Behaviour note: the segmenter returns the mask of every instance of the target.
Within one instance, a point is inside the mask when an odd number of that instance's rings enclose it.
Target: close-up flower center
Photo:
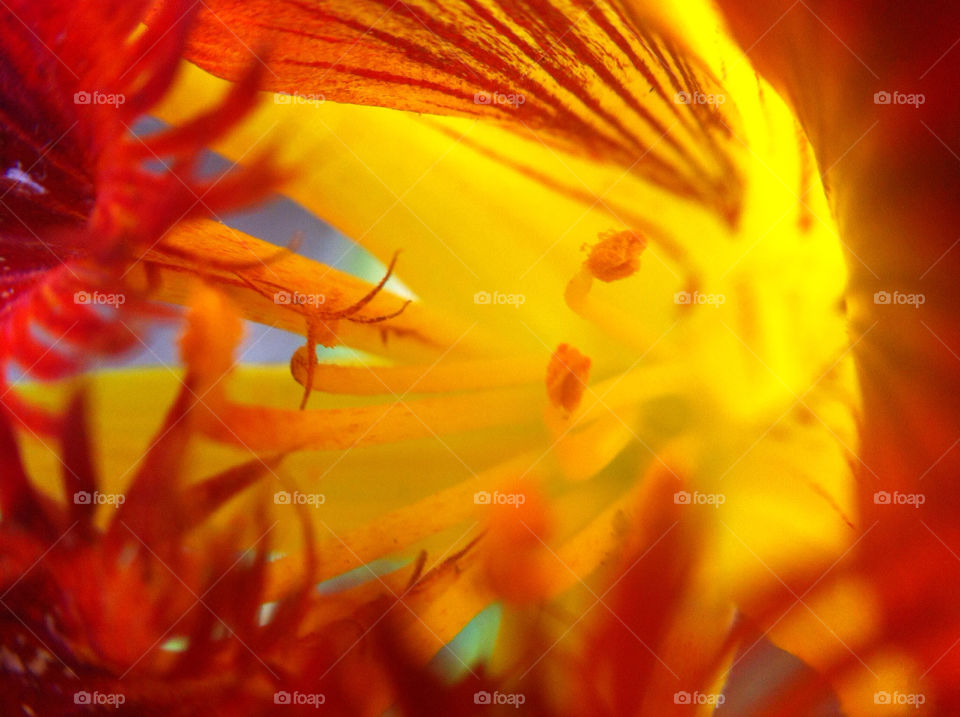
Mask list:
[[[908,8],[883,0],[868,14],[848,0],[670,0],[393,0],[69,2],[0,2],[0,577],[0,714],[71,715],[108,708],[120,714],[353,715],[498,714],[575,715],[950,715],[960,708],[955,610],[960,548],[954,509],[960,417],[947,396],[957,388],[956,271],[956,93],[946,91],[959,57],[947,7]]]

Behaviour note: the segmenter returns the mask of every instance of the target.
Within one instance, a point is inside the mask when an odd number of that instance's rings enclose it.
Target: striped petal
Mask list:
[[[579,0],[456,0],[439,4],[425,0],[396,3],[385,0],[325,0],[319,3],[218,0],[206,4],[199,14],[187,57],[214,74],[235,80],[254,58],[251,47],[263,52],[265,88],[294,95],[293,102],[318,96],[343,103],[370,104],[413,111],[490,118],[569,149],[628,168],[685,197],[707,202],[732,217],[740,207],[736,169],[727,154],[728,131],[703,104],[676,102],[676,93],[723,95],[719,80],[669,38],[660,37],[638,24],[615,2],[584,3]],[[724,113],[727,125],[735,122],[732,113]]]

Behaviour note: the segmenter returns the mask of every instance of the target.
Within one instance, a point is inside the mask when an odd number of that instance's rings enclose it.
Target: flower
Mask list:
[[[106,287],[130,285],[142,313],[152,300],[194,304],[183,348],[185,379],[158,371],[139,374],[138,413],[155,415],[173,388],[179,397],[131,490],[151,555],[124,588],[144,605],[145,677],[184,690],[148,638],[170,616],[153,557],[188,571],[193,592],[217,587],[191,574],[217,574],[239,544],[217,514],[201,510],[213,548],[192,548],[182,521],[198,520],[178,493],[183,473],[222,476],[199,484],[201,496],[230,497],[253,484],[281,480],[284,499],[253,501],[294,586],[278,593],[292,617],[258,626],[253,614],[271,603],[266,552],[235,583],[245,594],[237,637],[249,637],[270,680],[231,639],[209,648],[211,619],[194,626],[186,644],[205,699],[218,701],[215,664],[226,665],[224,684],[255,671],[236,708],[257,711],[272,686],[276,703],[320,681],[334,709],[379,714],[392,702],[409,713],[467,712],[499,695],[533,711],[659,714],[682,705],[717,704],[737,649],[749,651],[764,634],[821,672],[813,689],[806,672],[763,709],[797,714],[835,691],[848,713],[870,712],[859,662],[883,686],[912,687],[924,676],[901,656],[930,656],[946,637],[914,626],[918,609],[932,604],[949,617],[941,589],[886,527],[874,543],[862,475],[877,465],[885,487],[912,486],[901,446],[878,439],[892,432],[877,416],[877,375],[865,370],[864,453],[859,448],[860,390],[853,358],[875,347],[861,271],[845,269],[865,165],[845,160],[855,144],[850,122],[831,122],[784,36],[760,57],[758,77],[707,3],[690,3],[684,23],[643,3],[582,5],[571,0],[391,4],[335,0],[318,6],[216,0],[204,5],[190,24],[175,3],[153,11],[137,40],[134,9],[121,14],[104,47],[148,38],[163,49],[131,120],[149,109],[174,128],[150,143],[97,116],[90,161],[76,164],[98,180],[76,205],[64,247]],[[356,279],[210,221],[180,223],[196,207],[177,185],[180,163],[158,180],[139,168],[145,158],[173,154],[186,170],[205,144],[244,167],[204,217],[275,187],[367,248],[388,267],[378,282]],[[18,361],[47,355],[29,338],[41,300],[65,295],[61,277],[30,252],[2,323]],[[240,316],[303,334],[288,371],[236,366]],[[11,573],[11,583],[58,530],[34,521],[39,502],[20,468],[4,514],[32,540]],[[95,540],[87,552],[51,552],[49,589],[57,604],[91,592],[70,564],[92,561],[115,571],[118,557]],[[454,648],[479,613],[502,602],[507,636],[482,674]],[[18,160],[5,175],[44,241],[59,194]],[[128,375],[91,375],[92,391],[113,396],[95,419],[112,440],[129,432]],[[84,661],[115,679],[129,647],[114,644],[116,611],[85,612],[98,643]],[[723,3],[741,45],[758,44],[794,7],[770,24],[733,1]],[[439,651],[454,655],[472,676],[446,686],[425,666]],[[54,43],[64,31],[19,7],[3,17]],[[99,456],[99,474],[124,483],[132,451],[114,449]],[[182,418],[196,452],[156,452]],[[330,601],[310,595],[312,584],[355,579]],[[900,573],[925,576],[918,599],[902,596]],[[939,668],[932,683],[942,704],[950,704],[949,669]],[[124,59],[96,76],[108,88],[122,87]],[[346,364],[317,358],[317,346],[354,349]],[[17,46],[3,76],[15,76],[34,48]],[[132,217],[132,195],[146,189],[152,199],[143,217]],[[96,347],[110,324],[97,317],[84,348]],[[172,85],[172,59],[182,50],[192,63]],[[246,156],[268,136],[273,143],[268,162]],[[254,86],[280,94],[251,110]],[[216,109],[197,110],[215,90],[229,98]],[[953,534],[939,507],[933,537]],[[27,109],[19,110],[10,134],[25,135]],[[33,374],[47,379],[75,371],[72,364]],[[898,568],[894,581],[883,576],[888,550]],[[864,79],[846,60],[839,81]],[[862,106],[845,99],[838,114],[846,119]],[[910,416],[922,416],[926,403],[909,397]],[[388,282],[396,269],[413,298]],[[138,705],[155,699],[137,683]]]
[[[132,37],[144,13],[137,4],[106,7],[83,2],[74,7],[49,6],[43,13],[26,3],[12,3],[0,13],[4,35],[11,39],[0,60],[5,106],[3,117],[2,240],[4,267],[0,327],[5,338],[0,356],[5,372],[15,363],[26,377],[47,380],[73,374],[95,355],[117,353],[136,343],[137,335],[119,318],[108,321],[101,310],[114,310],[128,321],[147,308],[142,305],[154,272],[140,265],[146,253],[166,244],[168,232],[190,220],[249,203],[271,185],[275,175],[263,161],[254,161],[249,168],[212,181],[197,177],[195,164],[198,151],[242,116],[253,103],[256,71],[249,71],[213,112],[185,126],[145,137],[132,136],[134,123],[151,109],[170,85],[189,25],[186,3],[169,3],[149,29]],[[1,384],[5,409],[32,430],[57,433],[54,416],[23,401],[3,377]],[[163,156],[169,161],[157,172],[145,165]],[[37,336],[38,329],[49,333],[49,340]]]
[[[423,490],[414,541],[461,524],[473,507],[458,497],[533,478],[596,507],[572,514],[556,534],[573,535],[599,508],[632,501],[631,482],[665,460],[691,497],[724,495],[708,540],[716,552],[702,561],[715,572],[704,580],[729,597],[775,580],[771,574],[799,564],[829,565],[855,537],[849,458],[855,454],[855,380],[841,299],[845,280],[842,252],[808,149],[789,110],[728,44],[716,43],[709,21],[678,36],[609,11],[587,16],[555,3],[556,15],[455,7],[428,16],[416,3],[371,17],[372,4],[332,4],[326,14],[291,7],[254,26],[229,2],[200,16],[188,57],[213,72],[233,78],[247,48],[267,43],[278,49],[263,83],[290,96],[322,93],[327,103],[269,102],[215,148],[234,159],[267,130],[297,140],[277,147],[284,165],[304,156],[323,156],[283,189],[386,261],[401,247],[399,275],[418,298],[404,314],[407,342],[381,344],[332,330],[341,343],[389,357],[395,365],[317,366],[310,382],[303,367],[310,350],[294,356],[293,376],[332,396],[357,395],[363,404],[298,411],[230,403],[210,429],[218,439],[255,449],[349,450],[351,466],[364,450],[411,440],[435,444],[439,458],[405,457],[416,467],[460,455],[461,484],[431,498]],[[192,68],[182,88],[158,112],[171,123],[180,121],[188,97],[202,97],[221,84]],[[393,108],[461,115],[457,118],[420,118],[334,102],[372,102]],[[388,532],[377,550],[350,556],[335,569],[355,568],[396,544]],[[473,102],[475,93],[526,94],[524,103]],[[608,549],[597,545],[593,558],[581,553],[577,576],[589,575]],[[602,532],[617,509],[597,512],[593,529]],[[451,638],[476,608],[471,605],[447,632]],[[484,54],[476,38],[485,31],[492,49]],[[366,532],[344,535],[366,545]]]

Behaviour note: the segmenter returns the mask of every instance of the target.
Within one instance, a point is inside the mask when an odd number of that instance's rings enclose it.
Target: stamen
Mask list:
[[[564,411],[568,414],[576,410],[580,403],[588,381],[591,360],[576,349],[566,344],[560,344],[548,364],[546,380],[548,398],[553,406]]]
[[[200,424],[200,431],[214,440],[238,446],[245,446],[254,451],[275,453],[296,450],[349,450],[354,448],[496,428],[537,424],[536,407],[530,389],[508,388],[453,395],[346,408],[308,410],[304,411],[233,402],[225,397],[204,400],[208,410]]]
[[[366,366],[321,364],[314,366],[312,383],[309,378],[310,370],[310,349],[305,346],[297,350],[291,360],[291,372],[295,380],[303,386],[312,385],[313,389],[332,394],[361,395],[376,395],[416,393],[440,393],[532,384],[542,379],[542,357],[494,359],[469,361],[450,360],[437,363],[390,366]]]
[[[639,269],[640,262],[639,257],[647,243],[644,237],[630,230],[604,232],[599,235],[599,242],[591,247],[584,245],[584,249],[590,248],[590,252],[580,269],[567,284],[564,295],[565,302],[571,310],[582,318],[595,324],[612,336],[628,345],[638,347],[644,352],[649,344],[649,338],[638,334],[635,321],[617,307],[592,296],[591,289],[595,279],[608,283],[629,277]]]
[[[249,260],[224,260],[206,255],[201,255],[173,245],[166,240],[156,249],[161,252],[190,262],[198,268],[199,273],[206,269],[211,269],[236,273],[241,280],[240,272],[269,266],[282,260],[289,255],[297,252],[304,241],[302,232],[296,232],[285,247],[281,247],[266,256],[257,256]]]
[[[607,283],[629,277],[639,269],[640,263],[639,256],[646,247],[646,239],[632,231],[610,231],[600,234],[598,243],[590,248],[590,253],[583,267],[594,277]]]
[[[317,573],[319,580],[331,578],[377,559],[396,554],[399,538],[402,545],[410,545],[469,520],[477,509],[474,498],[477,491],[491,491],[497,486],[521,474],[535,464],[540,452],[528,451],[484,469],[468,479],[419,500],[379,516],[376,521],[358,527],[335,538],[329,537],[322,541],[319,551],[325,558]],[[534,475],[539,476],[535,468],[528,477],[531,481]]]

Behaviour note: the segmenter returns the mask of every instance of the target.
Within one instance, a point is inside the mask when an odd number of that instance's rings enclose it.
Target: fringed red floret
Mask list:
[[[52,2],[41,5],[16,0],[0,7],[0,30],[5,38],[0,59],[0,198],[0,403],[18,422],[37,432],[56,433],[57,418],[27,403],[11,389],[19,378],[46,380],[71,375],[97,357],[122,352],[139,341],[132,327],[150,313],[141,288],[130,283],[127,272],[179,222],[241,207],[264,196],[278,179],[264,158],[218,178],[200,178],[196,167],[203,147],[230,129],[254,105],[259,64],[253,67],[216,108],[184,126],[141,137],[134,135],[135,123],[165,95],[173,80],[196,6],[183,1],[165,3],[153,11],[149,28],[138,32],[149,5],[142,2]]]

